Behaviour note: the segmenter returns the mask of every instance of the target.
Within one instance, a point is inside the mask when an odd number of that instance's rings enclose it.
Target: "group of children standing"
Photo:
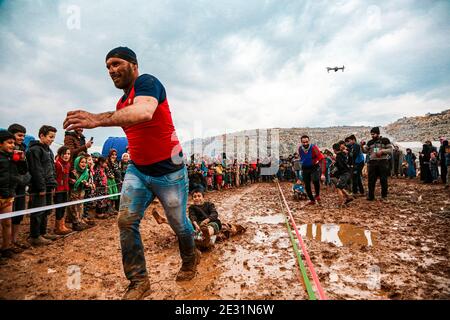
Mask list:
[[[35,208],[95,197],[112,195],[120,192],[123,179],[130,159],[128,154],[123,154],[121,161],[117,159],[117,150],[111,149],[107,158],[98,153],[89,154],[84,152],[78,153],[76,157],[72,157],[71,150],[68,146],[62,146],[58,149],[56,158],[50,148],[55,139],[57,129],[51,126],[43,125],[39,131],[39,140],[31,141],[27,148],[23,142],[26,132],[26,128],[18,124],[13,124],[6,130],[0,130],[0,215],[8,212],[24,210],[28,199],[29,208]],[[95,225],[94,218],[104,219],[117,214],[119,205],[119,195],[114,195],[100,200],[56,208],[54,232],[50,234],[47,229],[48,219],[53,210],[30,213],[30,227],[28,243],[18,240],[19,227],[24,215],[1,220],[2,232],[2,245],[0,251],[0,258],[9,258],[31,246],[40,246],[48,244],[62,236],[75,231],[82,231]],[[66,223],[71,223],[70,229]]]

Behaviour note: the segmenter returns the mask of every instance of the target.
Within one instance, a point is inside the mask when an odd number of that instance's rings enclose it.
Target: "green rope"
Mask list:
[[[284,213],[284,209],[282,204],[281,203],[281,208],[282,212],[285,217],[286,220],[285,220],[288,231],[294,251],[297,257],[297,259],[301,272],[305,285],[309,298],[309,300],[317,300],[317,299],[313,290],[309,279],[307,275],[306,269],[301,257],[297,244],[292,233],[292,230],[289,223],[289,219]],[[280,195],[278,195],[279,197],[280,202],[282,203]]]
[[[298,262],[303,278],[309,298],[309,300],[316,300],[316,297],[311,285],[310,281],[307,275],[306,270],[296,243],[294,238],[292,232],[291,228],[289,224],[289,220],[286,216],[286,223],[293,248],[295,253],[297,257]]]

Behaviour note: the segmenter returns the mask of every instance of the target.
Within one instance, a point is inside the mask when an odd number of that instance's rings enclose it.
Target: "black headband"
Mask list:
[[[119,47],[112,49],[106,56],[105,60],[106,62],[109,58],[114,57],[122,59],[130,62],[136,64],[138,64],[137,59],[137,57],[134,51],[133,51],[127,47]]]

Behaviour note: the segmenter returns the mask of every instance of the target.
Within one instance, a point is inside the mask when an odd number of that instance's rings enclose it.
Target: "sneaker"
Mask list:
[[[10,249],[14,252],[12,253],[15,253],[16,254],[24,252],[24,249],[14,246]]]
[[[13,243],[14,245],[15,246],[22,249],[29,249],[31,246],[29,244],[22,242],[17,241]]]
[[[1,254],[2,257],[7,258],[8,258],[8,259],[13,257],[15,253],[12,248],[8,248],[6,249],[2,249],[0,250]]]
[[[194,261],[189,263],[183,263],[177,275],[176,280],[177,281],[185,281],[190,280],[194,278],[197,272],[197,265],[199,264],[201,257],[201,252],[197,249],[195,249],[195,254]]]
[[[124,295],[123,294],[122,300],[140,300],[149,295],[150,293],[150,283],[148,279],[148,277],[146,280],[142,281],[131,281]]]
[[[30,244],[33,246],[40,246],[47,245],[53,242],[50,240],[48,240],[41,236],[37,237],[39,238],[30,238]]]
[[[55,240],[59,239],[60,237],[56,235],[49,234],[46,234],[42,235],[42,237],[48,240],[54,241]]]
[[[351,198],[347,198],[344,203],[344,205],[346,205],[351,202],[354,201],[354,197],[349,197]]]
[[[313,200],[314,201],[310,201],[304,206],[312,206],[316,204],[317,203]]]
[[[83,223],[88,225],[89,226],[94,227],[92,226],[96,226],[96,225],[95,221],[94,221],[89,218],[83,218],[82,221]]]
[[[81,231],[85,230],[89,228],[87,225],[80,223],[75,223],[73,224],[72,225],[72,230],[77,231]]]
[[[315,196],[315,198],[314,198],[317,203],[319,203],[321,201],[320,196]]]

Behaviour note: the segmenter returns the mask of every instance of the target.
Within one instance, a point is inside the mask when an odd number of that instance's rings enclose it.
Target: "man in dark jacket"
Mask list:
[[[78,154],[82,152],[86,152],[87,154],[87,150],[92,146],[92,140],[89,140],[87,143],[83,134],[83,130],[84,129],[81,128],[77,129],[73,130],[75,131],[65,131],[64,145],[68,147],[69,148],[71,152],[72,162],[77,158]]]
[[[31,186],[30,190],[32,195],[31,202],[33,208],[44,206],[52,204],[53,193],[56,186],[57,187],[55,166],[53,153],[49,147],[53,142],[55,138],[57,130],[53,126],[43,125],[39,131],[39,141],[32,141],[27,152],[27,160],[31,176]],[[49,244],[51,240],[55,240],[58,236],[47,234],[47,216],[52,211],[48,210],[30,214],[30,243],[34,246],[39,246]]]
[[[27,185],[30,183],[31,177],[29,173],[26,157],[25,155],[26,151],[26,146],[23,142],[25,138],[26,130],[24,126],[15,123],[8,127],[8,131],[14,135],[15,141],[14,156],[17,165],[19,176],[19,181],[16,190],[16,195],[13,206],[13,211],[18,211],[26,209],[26,199],[25,194]],[[19,242],[17,235],[18,236],[20,225],[23,219],[23,215],[12,218],[12,241],[15,246],[21,249],[26,249],[30,246],[28,244]]]
[[[189,217],[193,225],[196,232],[201,231],[203,235],[204,241],[203,243],[205,247],[210,247],[210,240],[212,235],[218,234],[222,227],[221,221],[219,220],[217,211],[214,204],[210,202],[205,202],[202,191],[197,189],[192,192],[192,196],[194,203],[193,205],[189,206]]]
[[[389,168],[389,158],[392,153],[392,145],[389,139],[381,136],[379,127],[373,127],[371,131],[372,140],[363,146],[363,152],[369,154],[368,171],[368,195],[367,200],[372,201],[375,199],[375,187],[377,179],[380,178],[381,190],[382,199],[386,199],[388,194],[388,177],[390,173]]]

